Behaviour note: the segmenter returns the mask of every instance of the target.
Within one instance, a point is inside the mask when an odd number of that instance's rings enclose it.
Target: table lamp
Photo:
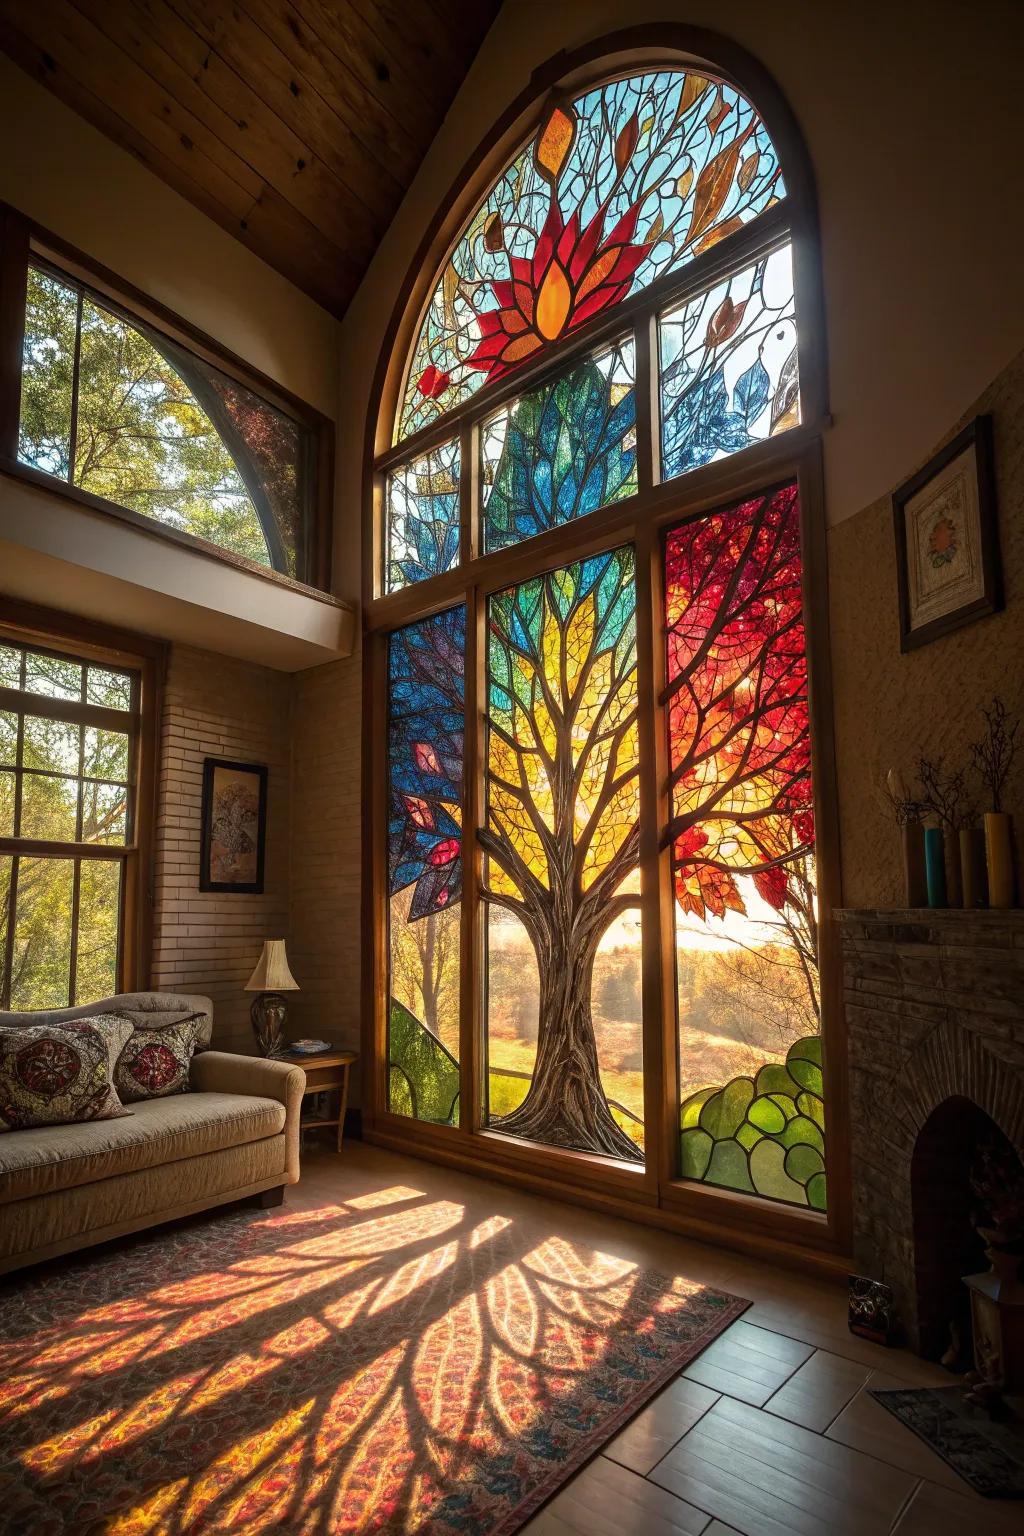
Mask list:
[[[250,1014],[252,1026],[261,1054],[270,1058],[282,1056],[285,1049],[283,1037],[286,1018],[286,1001],[282,992],[300,989],[288,966],[285,939],[265,940],[261,955],[244,989],[258,994],[251,1003]]]

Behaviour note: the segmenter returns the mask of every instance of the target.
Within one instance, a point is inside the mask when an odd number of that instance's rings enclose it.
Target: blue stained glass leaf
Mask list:
[[[770,387],[770,378],[759,356],[738,380],[734,392],[734,407],[742,416],[747,425],[758,417],[767,401]]]
[[[398,631],[389,636],[388,661],[388,759],[390,797],[388,859],[390,896],[414,884],[409,914],[410,922],[458,902],[461,894],[461,808],[463,763],[465,611],[461,605]]]
[[[790,247],[786,246],[660,318],[659,324],[663,478],[668,479],[745,448],[795,425],[799,418],[799,394],[796,370],[796,332]]]
[[[677,271],[719,239],[754,220],[787,194],[777,152],[754,106],[728,82],[680,69],[651,68],[592,86],[543,115],[532,138],[515,153],[471,215],[434,282],[408,366],[405,389],[395,426],[395,442],[410,436],[470,398],[479,389],[670,272]],[[537,301],[556,260],[569,283],[569,300],[555,317]]]
[[[460,442],[454,439],[396,471],[388,477],[386,499],[387,525],[387,556],[386,587],[389,592],[449,570],[458,563],[460,524]]]
[[[585,359],[550,384],[524,395],[485,424],[482,442],[485,547],[488,551],[510,546],[636,493],[636,407],[632,340],[627,340],[605,353]]]

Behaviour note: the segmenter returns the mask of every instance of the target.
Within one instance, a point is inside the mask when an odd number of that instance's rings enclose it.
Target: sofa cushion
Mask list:
[[[132,1104],[149,1099],[188,1091],[190,1065],[204,1021],[200,1013],[187,1019],[157,1027],[135,1028],[116,1060],[113,1081],[123,1104]]]
[[[68,1008],[27,1012],[0,1012],[0,1026],[8,1027],[63,1022],[94,1015],[114,1013],[127,1015],[138,1029],[157,1027],[200,1013],[204,1022],[199,1032],[197,1049],[210,1048],[212,1038],[212,1002],[206,996],[191,994],[171,994],[151,991],[121,994]]]
[[[123,1107],[113,1083],[114,1064],[134,1029],[130,1018],[109,1013],[103,1017],[83,1018],[68,1022],[0,1027],[0,1129],[19,1130],[40,1127],[51,1128],[130,1115]]]
[[[134,1106],[130,1117],[109,1121],[21,1130],[0,1137],[0,1205],[200,1155],[279,1134],[285,1128],[285,1106],[276,1100],[236,1094],[194,1092],[143,1101]]]

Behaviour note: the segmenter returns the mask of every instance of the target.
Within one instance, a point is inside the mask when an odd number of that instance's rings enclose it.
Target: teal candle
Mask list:
[[[947,904],[947,889],[946,884],[944,834],[941,828],[925,828],[924,832],[926,877],[928,904],[930,908],[945,908]]]

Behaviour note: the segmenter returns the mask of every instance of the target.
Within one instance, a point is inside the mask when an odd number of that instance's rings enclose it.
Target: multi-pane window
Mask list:
[[[0,1008],[20,1010],[56,1008],[116,992],[120,976],[126,865],[135,845],[137,761],[140,718],[140,674],[55,651],[0,641]]]
[[[818,389],[801,340],[788,189],[776,147],[756,108],[733,83],[689,68],[653,66],[547,102],[533,137],[510,159],[451,247],[419,319],[397,397],[392,445],[376,457],[381,536],[367,614],[386,681],[377,718],[388,827],[386,873],[381,869],[377,1112],[446,1127],[421,1138],[487,1135],[488,1155],[508,1161],[557,1153],[564,1176],[594,1180],[598,1166],[686,1201],[698,1185],[819,1213],[827,1212],[816,814],[800,496],[806,462],[785,445]]]
[[[309,426],[179,342],[48,263],[33,261],[28,268],[23,348],[18,456],[21,463],[114,505],[298,580],[316,581],[316,434]]]

